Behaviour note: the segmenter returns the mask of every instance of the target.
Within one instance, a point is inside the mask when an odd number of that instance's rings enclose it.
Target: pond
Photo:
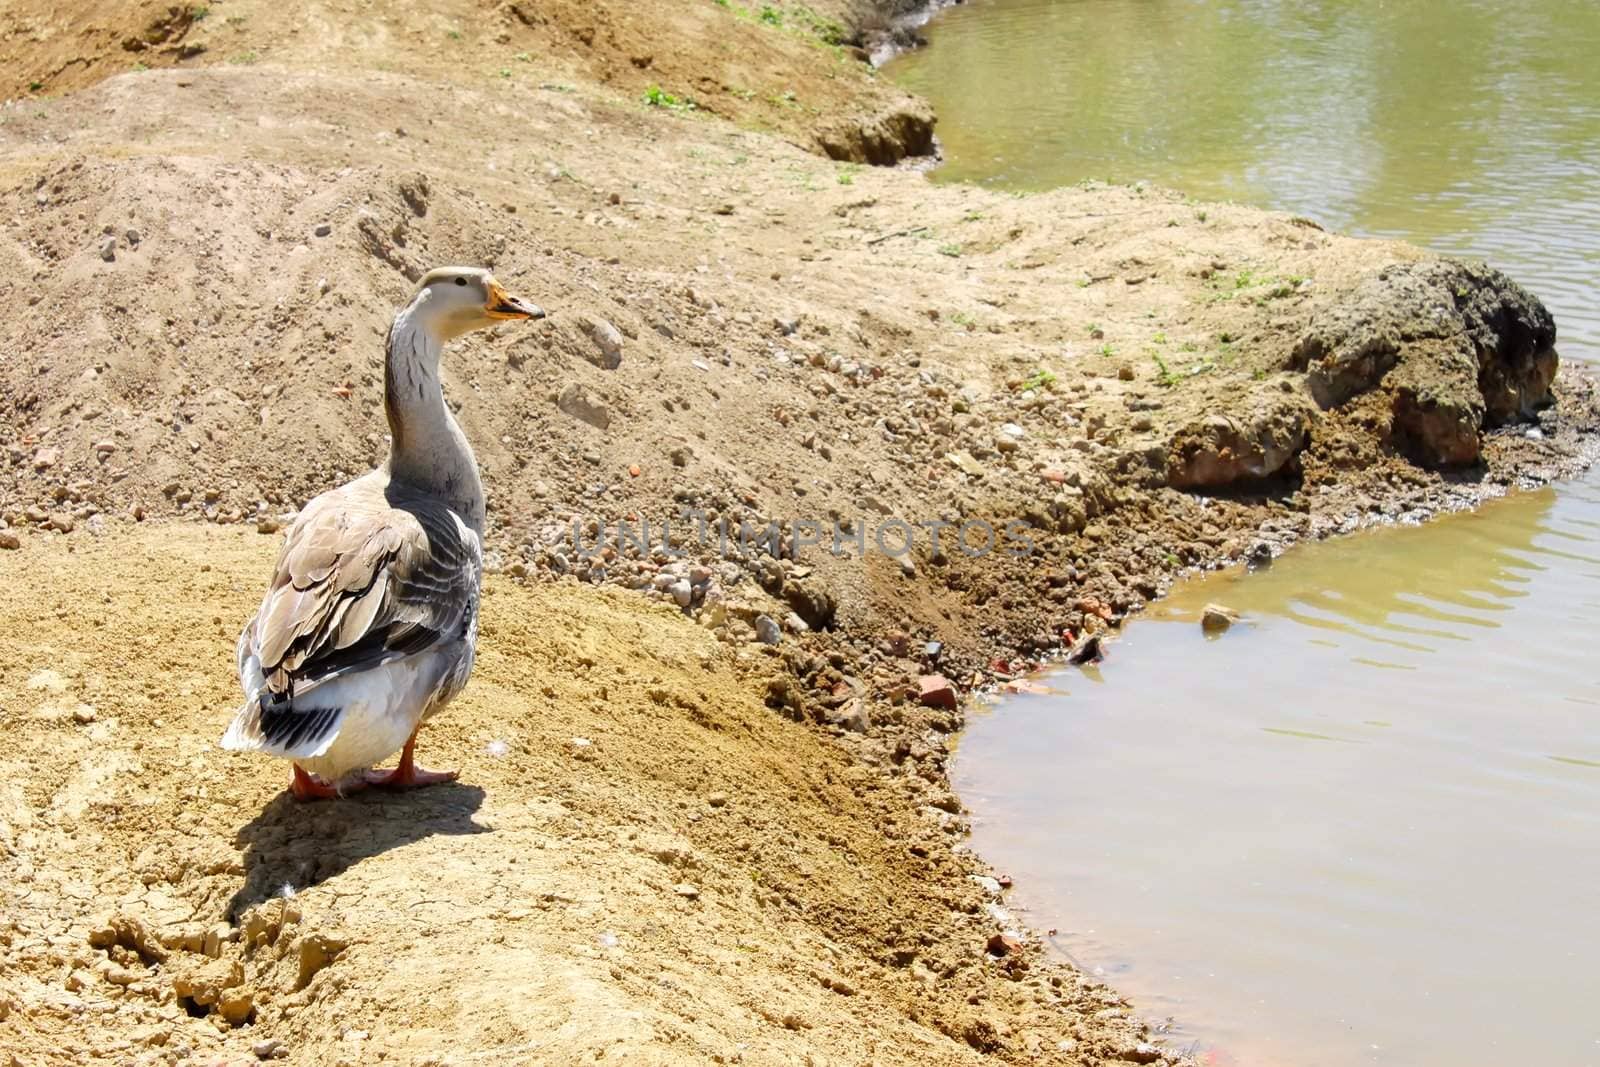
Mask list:
[[[1600,953],[1600,561],[1600,476],[1414,528],[1379,531],[1295,550],[1267,570],[1191,581],[1127,631],[1100,670],[1054,676],[1055,695],[1015,698],[973,721],[956,757],[955,783],[975,815],[974,848],[1018,881],[1011,899],[1070,956],[1129,995],[1150,1018],[1173,1018],[1174,1041],[1221,1065],[1542,1063],[1557,1067],[1600,1064],[1596,971]],[[1029,190],[1092,179],[1171,186],[1200,199],[1230,199],[1303,214],[1350,233],[1404,237],[1442,252],[1486,259],[1526,284],[1556,312],[1564,360],[1600,356],[1600,6],[1576,0],[1461,0],[1448,4],[1345,0],[970,0],[930,24],[930,48],[894,60],[887,73],[935,103],[946,161],[934,178]],[[1195,619],[1206,600],[1225,601],[1245,618],[1219,640],[1205,640]]]

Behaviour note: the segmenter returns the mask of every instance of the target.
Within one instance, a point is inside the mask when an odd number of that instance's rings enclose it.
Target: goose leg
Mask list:
[[[432,771],[419,768],[415,765],[413,753],[416,737],[415,730],[403,747],[398,765],[391,771],[372,770],[365,773],[365,783],[370,786],[399,789],[413,788],[453,781],[459,777],[459,771]]]
[[[297,764],[293,764],[293,772],[290,788],[292,794],[297,800],[304,801],[319,799],[333,799],[341,795],[335,786],[327,784],[305,771]]]

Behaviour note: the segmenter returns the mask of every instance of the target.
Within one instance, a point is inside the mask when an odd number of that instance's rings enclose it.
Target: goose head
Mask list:
[[[470,331],[490,326],[502,320],[543,319],[547,313],[537,305],[512,295],[485,269],[470,267],[441,267],[428,272],[421,280],[407,311],[408,315],[441,341],[452,339]]]

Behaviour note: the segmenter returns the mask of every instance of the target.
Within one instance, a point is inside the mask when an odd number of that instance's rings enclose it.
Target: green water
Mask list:
[[[1053,695],[1012,698],[969,726],[952,773],[974,816],[973,847],[1017,881],[1009,900],[1084,968],[1103,976],[1207,1063],[1262,1067],[1546,1065],[1600,1067],[1600,474],[1417,528],[1378,531],[1294,550],[1265,573],[1217,575],[1189,583],[1124,634],[1101,669],[1056,675]],[[894,61],[889,75],[934,101],[947,161],[934,178],[1031,190],[1091,178],[1156,184],[1308,215],[1345,232],[1404,237],[1441,251],[1487,259],[1525,283],[1555,310],[1564,360],[1600,358],[1600,2],[1573,0],[971,0],[932,23],[929,49]],[[1204,639],[1195,620],[1208,599],[1242,610],[1245,621],[1218,640]]]
[[[935,177],[1031,190],[1093,179],[1155,183],[1205,199],[1226,199],[1302,213],[1346,232],[1405,237],[1437,250],[1488,259],[1534,289],[1555,311],[1568,359],[1600,349],[1600,2],[1577,0],[974,0],[944,12],[927,28],[931,46],[891,62],[888,75],[934,102],[947,161]]]

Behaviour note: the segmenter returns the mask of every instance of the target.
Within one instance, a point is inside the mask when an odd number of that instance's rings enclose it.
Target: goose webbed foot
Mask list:
[[[415,731],[403,747],[398,765],[392,770],[369,770],[363,774],[363,783],[368,786],[391,789],[409,789],[454,781],[459,778],[459,771],[432,771],[418,767],[414,761],[414,748],[416,737]]]
[[[316,776],[305,771],[297,764],[293,764],[293,772],[290,786],[290,790],[295,799],[301,802],[322,799],[333,799],[343,795],[338,787],[327,783]]]

